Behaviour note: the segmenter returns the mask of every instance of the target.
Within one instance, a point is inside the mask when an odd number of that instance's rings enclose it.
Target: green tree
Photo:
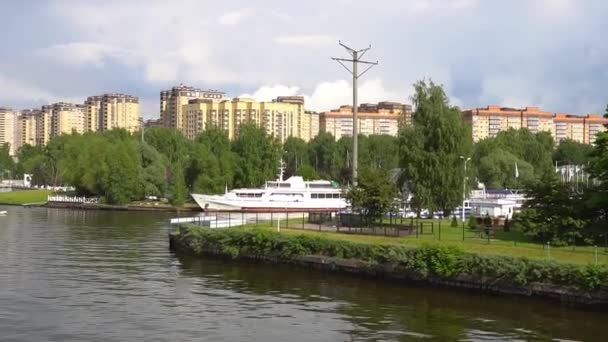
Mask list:
[[[280,143],[274,138],[266,135],[265,130],[253,124],[248,123],[242,125],[238,135],[233,144],[233,150],[238,158],[238,162],[235,171],[235,177],[234,182],[236,187],[257,187],[262,185],[268,180],[275,178],[282,153]]]
[[[309,160],[309,155],[308,144],[303,140],[299,138],[288,137],[283,145],[284,155],[285,169],[286,177],[296,174],[301,167],[305,165],[310,165]]]
[[[497,148],[488,155],[484,157],[478,162],[477,169],[479,179],[489,188],[518,188],[525,184],[535,180],[534,169],[530,164],[525,161],[520,159],[511,153]],[[517,164],[518,177],[516,177],[515,167]]]
[[[525,189],[528,199],[524,204],[523,211],[514,217],[514,223],[516,228],[542,242],[550,241],[555,245],[574,244],[577,238],[585,237],[585,230],[588,225],[588,220],[581,208],[580,203],[584,203],[583,195],[568,184],[562,184],[554,172],[547,172],[540,180],[529,185]]]
[[[590,159],[588,171],[590,172],[592,180],[592,187],[585,192],[585,205],[587,217],[590,219],[590,229],[591,233],[598,233],[605,236],[608,235],[608,132],[604,132],[596,135],[595,145],[590,155]]]
[[[207,145],[198,143],[196,144],[192,153],[190,163],[186,175],[187,183],[191,184],[192,192],[208,194],[215,194],[222,193],[227,185],[224,181],[219,161]]]
[[[234,177],[238,156],[232,151],[231,143],[226,131],[218,128],[208,128],[195,138],[195,143],[205,145],[216,159],[219,167],[220,177],[216,179],[214,176],[211,176],[213,180],[213,193],[218,193],[226,187],[233,187]],[[208,158],[211,163],[213,158]],[[211,186],[211,182],[207,185]],[[213,164],[211,167],[213,170]]]
[[[394,199],[397,193],[395,185],[390,179],[386,171],[381,169],[362,169],[358,179],[357,186],[350,188],[346,195],[346,197],[353,209],[364,217],[368,225],[382,218],[383,215],[393,209]]]
[[[553,138],[548,132],[532,133],[527,129],[510,129],[506,131],[499,132],[496,137],[487,138],[478,142],[475,146],[472,160],[474,168],[481,165],[482,159],[492,155],[508,152],[511,159],[515,158],[526,163],[532,167],[533,177],[536,181],[544,174],[553,169],[552,155],[554,148]],[[495,179],[505,178],[499,174],[483,173],[483,175],[477,167],[477,176],[481,182],[489,184]],[[500,168],[495,168],[496,171],[500,171]]]
[[[567,140],[561,141],[555,150],[553,154],[553,160],[562,165],[564,164],[579,165],[586,165],[589,161],[590,155],[593,149],[591,145],[581,143],[568,139]]]
[[[173,164],[171,175],[171,202],[173,205],[180,206],[186,201],[188,195],[185,180],[183,169],[181,165],[181,161],[178,160],[174,166]]]
[[[8,170],[11,174],[14,171],[15,165],[13,160],[9,153],[10,151],[10,147],[9,143],[5,143],[1,145],[0,146],[0,173],[2,176],[1,178],[5,177],[5,172],[6,174]]]
[[[315,170],[321,178],[328,179],[332,179],[332,171],[334,164],[336,148],[336,143],[334,137],[330,133],[324,132],[320,132],[317,136],[310,141],[309,145],[310,161]]]
[[[470,156],[472,141],[469,127],[461,120],[459,109],[450,105],[442,87],[431,82],[421,81],[414,85],[415,93],[412,100],[417,110],[412,114],[413,126],[403,128],[399,136],[399,146],[400,166],[402,170],[400,183],[405,183],[406,188],[413,193],[417,206],[428,208],[429,210],[442,209],[445,215],[449,215],[450,211],[459,204],[462,199],[462,182],[464,177],[461,156]]]
[[[168,185],[167,175],[168,163],[164,157],[155,149],[145,142],[141,147],[141,159],[142,179],[141,177],[142,184],[141,186],[144,196],[157,196],[164,197],[167,191]]]
[[[305,165],[300,165],[297,171],[296,170],[296,175],[303,177],[304,180],[315,180],[319,179],[319,177],[314,169],[311,165],[303,164]]]
[[[169,128],[150,128],[145,131],[145,136],[144,140],[150,145],[167,158],[172,165],[178,162],[182,163],[184,167],[188,162],[190,147],[191,149],[191,142],[182,135],[182,133],[177,130]]]
[[[101,184],[101,192],[106,201],[113,204],[125,204],[136,198],[140,198],[142,193],[138,160],[136,150],[125,144],[115,143],[108,148],[105,161],[107,173]]]

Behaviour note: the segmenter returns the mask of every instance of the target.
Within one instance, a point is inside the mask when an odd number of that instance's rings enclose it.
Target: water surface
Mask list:
[[[603,341],[608,314],[582,311],[542,301],[523,298],[503,298],[442,289],[409,286],[292,267],[216,260],[201,260],[174,255],[167,249],[166,214],[152,213],[81,211],[57,209],[9,207],[0,206],[0,210],[9,210],[8,216],[0,218],[0,341],[428,341],[456,341],[560,340]]]

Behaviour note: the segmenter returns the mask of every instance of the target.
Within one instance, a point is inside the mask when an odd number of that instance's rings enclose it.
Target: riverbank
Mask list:
[[[250,259],[273,263],[284,263],[339,272],[354,273],[376,278],[387,278],[432,285],[460,288],[487,293],[545,298],[590,307],[605,308],[608,303],[608,267],[588,265],[584,266],[503,256],[495,256],[466,253],[459,248],[429,244],[414,248],[394,245],[376,245],[336,240],[315,236],[282,234],[262,229],[237,228],[217,230],[182,224],[170,237],[170,248],[175,251],[200,256],[210,255],[237,259]]]

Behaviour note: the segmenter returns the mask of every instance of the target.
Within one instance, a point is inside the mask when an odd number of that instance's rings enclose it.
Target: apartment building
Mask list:
[[[359,134],[368,135],[378,135],[383,134],[397,136],[400,126],[411,124],[411,106],[404,104],[392,102],[381,102],[377,104],[362,104],[358,110],[358,128]],[[344,105],[337,109],[332,110],[328,112],[321,113],[319,120],[320,131],[331,133],[337,140],[344,136],[352,136],[353,128],[353,117],[352,106]]]
[[[140,110],[138,97],[117,93],[106,94],[88,97],[85,102],[84,131],[97,131],[110,130],[116,128],[122,128],[132,133],[133,132],[139,130]]]
[[[86,99],[84,103],[85,107],[84,124],[83,130],[86,132],[94,132],[100,130],[100,114],[102,107],[102,102],[103,96],[91,96]]]
[[[102,95],[100,112],[99,117],[99,130],[109,130],[117,128],[122,128],[132,133],[140,129],[140,125],[139,123],[140,117],[139,98],[134,96],[116,93]]]
[[[554,120],[555,130],[553,135],[556,143],[558,143],[564,140],[569,139],[581,143],[587,143],[588,139],[586,139],[585,132],[585,118],[580,116],[563,114],[564,113],[556,113],[553,119]]]
[[[63,134],[80,133],[84,132],[85,113],[86,111],[85,105],[74,104],[70,103],[60,102],[52,105],[52,112],[50,126],[50,135],[51,137]]]
[[[517,129],[526,128],[535,133],[545,131],[554,134],[555,128],[553,120],[553,114],[550,112],[542,111],[537,107],[527,107],[520,109],[510,108],[491,105],[485,108],[481,108],[466,110],[462,112],[463,120],[472,125],[472,134],[474,142],[490,137],[495,137],[499,132],[507,130],[511,128]]]
[[[193,138],[206,129],[212,127],[218,127],[226,131],[230,139],[234,139],[238,135],[239,127],[246,122],[251,122],[265,129],[267,133],[283,141],[290,136],[298,137],[308,141],[316,135],[315,130],[318,120],[316,114],[304,111],[304,98],[296,96],[280,97],[270,102],[259,102],[249,98],[235,98],[231,100],[216,101],[215,99],[191,99],[188,104],[183,106],[183,132],[188,138]]]
[[[596,114],[589,114],[584,117],[584,142],[588,144],[594,144],[596,139],[596,135],[602,132],[606,132],[608,124],[608,119]]]
[[[36,121],[39,114],[40,110],[32,109],[27,110],[23,110],[18,118],[17,129],[16,147],[19,148],[27,144],[34,146],[37,145],[36,140]]]
[[[16,145],[17,117],[17,113],[10,108],[0,107],[0,145],[9,144],[9,155],[14,156],[17,150]]]
[[[183,107],[188,104],[190,100],[200,99],[201,100],[208,100],[215,103],[227,100],[225,93],[217,90],[204,90],[188,86],[180,85],[168,90],[160,91],[160,116],[164,127],[169,127],[178,129],[185,133],[183,121],[184,120]]]
[[[36,144],[42,146],[46,145],[49,141],[51,136],[51,119],[53,111],[53,105],[43,105],[40,111],[37,116],[36,121]]]

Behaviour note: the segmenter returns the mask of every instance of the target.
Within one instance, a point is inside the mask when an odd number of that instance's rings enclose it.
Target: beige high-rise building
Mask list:
[[[51,125],[51,137],[63,134],[80,133],[80,134],[84,132],[85,112],[85,106],[71,103],[60,102],[52,105]]]
[[[9,144],[9,153],[12,157],[15,155],[17,149],[16,142],[17,120],[17,113],[10,108],[0,107],[0,145]]]
[[[594,144],[596,139],[596,135],[602,132],[606,132],[608,130],[606,126],[608,125],[608,119],[596,114],[589,114],[584,117],[584,142],[590,144]]]
[[[36,121],[39,114],[41,110],[23,110],[18,118],[18,126],[16,142],[17,148],[27,145],[36,146]]]
[[[42,146],[46,145],[49,141],[51,136],[51,119],[53,111],[53,105],[43,105],[36,119],[36,144]]]
[[[381,102],[377,104],[362,104],[358,110],[358,133],[364,135],[386,135],[397,136],[401,126],[411,124],[411,106],[393,102]],[[320,114],[320,131],[332,134],[337,140],[344,136],[352,136],[353,130],[353,115],[352,106],[345,105],[333,110]]]
[[[217,90],[204,90],[187,86],[182,85],[171,88],[171,90],[165,90],[160,92],[160,116],[164,127],[169,127],[179,129],[185,133],[183,123],[184,119],[183,106],[187,105],[189,101],[194,99],[209,100],[215,103],[227,100],[225,93]]]
[[[586,140],[585,133],[585,118],[580,116],[570,115],[560,113],[556,113],[553,119],[555,127],[555,131],[553,135],[556,143],[558,143],[564,140],[569,139],[581,143],[585,143],[587,139]]]
[[[510,128],[518,129],[522,128],[526,128],[535,133],[543,131],[554,134],[555,128],[553,120],[553,113],[539,110],[538,107],[526,107],[523,109],[508,108],[492,105],[485,108],[480,108],[462,111],[464,121],[472,125],[472,134],[474,142],[490,137],[495,137],[499,132],[508,130]]]
[[[258,102],[252,99],[244,98],[235,98],[231,100],[216,101],[211,99],[191,99],[188,104],[183,106],[183,132],[188,138],[193,138],[206,129],[212,127],[218,127],[226,131],[231,140],[238,134],[239,126],[246,122],[252,122],[265,129],[267,133],[283,141],[290,136],[298,137],[307,141],[316,135],[315,126],[316,119],[315,114],[304,111],[304,98],[297,96],[289,97],[279,97],[271,102]]]
[[[101,102],[101,109],[99,115],[99,130],[110,130],[116,128],[122,128],[132,133],[140,129],[139,99],[135,96],[113,93],[111,94],[103,94]]]
[[[94,132],[99,130],[100,126],[100,114],[102,106],[102,102],[103,96],[91,96],[86,99],[85,103],[84,130],[86,132]]]

